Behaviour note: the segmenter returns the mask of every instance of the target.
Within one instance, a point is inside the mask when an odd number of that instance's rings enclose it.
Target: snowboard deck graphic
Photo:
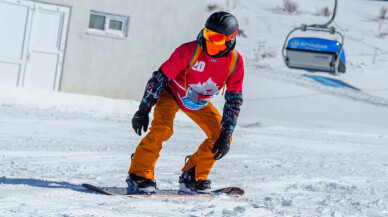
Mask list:
[[[115,196],[138,197],[214,197],[218,195],[226,195],[235,197],[244,195],[244,190],[240,188],[236,187],[230,187],[214,190],[207,194],[190,194],[176,190],[161,190],[157,189],[155,193],[149,194],[144,193],[144,194],[135,193],[135,192],[128,191],[127,187],[100,187],[85,183],[81,186],[92,191],[103,194]]]

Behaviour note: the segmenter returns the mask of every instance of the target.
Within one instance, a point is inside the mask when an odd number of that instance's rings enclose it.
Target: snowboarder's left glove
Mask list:
[[[150,113],[146,112],[137,111],[134,116],[132,120],[132,126],[136,133],[140,136],[141,136],[141,132],[142,128],[144,128],[144,132],[146,132],[148,128],[149,122],[149,114]]]
[[[222,134],[222,132],[219,138],[218,138],[214,144],[212,151],[213,155],[214,154],[216,155],[212,158],[215,160],[219,160],[220,159],[227,154],[230,148],[230,136],[226,135],[228,134]]]

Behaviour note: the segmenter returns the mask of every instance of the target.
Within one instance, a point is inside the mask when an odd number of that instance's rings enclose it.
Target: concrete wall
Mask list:
[[[204,0],[112,0],[43,0],[42,2],[52,3],[71,7],[70,21],[60,91],[105,96],[115,98],[140,100],[146,83],[153,71],[157,70],[162,63],[167,59],[177,46],[188,41],[195,40],[198,33],[203,26],[205,20],[204,15],[205,5]],[[89,21],[90,10],[120,15],[129,16],[129,24],[128,37],[124,39],[113,38],[88,34],[87,30]]]

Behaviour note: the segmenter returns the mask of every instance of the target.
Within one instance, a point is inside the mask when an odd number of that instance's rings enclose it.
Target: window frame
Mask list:
[[[126,38],[128,37],[129,17],[130,16],[126,16],[113,14],[102,12],[95,11],[91,10],[89,14],[89,20],[87,29],[87,33],[90,34],[102,36],[112,37],[119,38]],[[104,30],[92,28],[90,28],[91,16],[91,15],[102,16],[106,17],[105,18]],[[111,29],[110,28],[110,22],[111,20],[120,22],[122,23],[121,30]]]

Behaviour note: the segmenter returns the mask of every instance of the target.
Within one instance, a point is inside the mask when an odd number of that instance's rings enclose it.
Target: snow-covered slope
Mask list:
[[[236,185],[245,189],[246,195],[240,198],[219,197],[215,198],[129,198],[111,197],[88,193],[79,185],[85,182],[105,186],[125,186],[126,174],[130,164],[130,156],[141,139],[131,130],[131,118],[139,102],[63,93],[52,93],[0,86],[0,216],[369,216],[388,216],[388,72],[388,38],[379,37],[379,32],[387,30],[388,20],[382,21],[377,18],[382,5],[388,8],[387,1],[339,0],[339,9],[336,23],[346,34],[345,48],[347,53],[348,69],[346,74],[335,76],[323,73],[314,74],[341,80],[362,90],[360,91],[325,86],[303,76],[309,72],[288,69],[283,64],[280,51],[287,33],[294,27],[302,23],[325,22],[328,18],[316,15],[317,8],[334,4],[328,0],[295,0],[299,5],[299,13],[290,15],[281,10],[282,1],[246,0],[211,0],[207,4],[216,4],[219,9],[228,10],[237,16],[247,37],[239,37],[237,48],[244,57],[246,68],[244,91],[244,102],[230,152],[215,165],[210,176],[213,188]],[[194,152],[205,136],[183,113],[179,113],[175,122],[174,134],[168,142],[164,143],[155,173],[159,188],[178,188],[178,179],[185,156]],[[221,95],[214,100],[217,107],[222,111],[223,99]]]

